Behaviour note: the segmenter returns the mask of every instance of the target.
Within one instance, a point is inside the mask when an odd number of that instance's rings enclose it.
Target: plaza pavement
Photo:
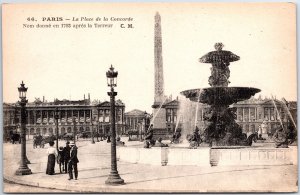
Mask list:
[[[115,186],[106,185],[105,182],[110,172],[110,144],[105,141],[97,142],[93,144],[86,140],[77,141],[79,164],[78,163],[79,175],[78,180],[68,180],[68,174],[59,174],[57,163],[55,168],[56,174],[51,176],[45,174],[47,159],[46,148],[32,149],[32,139],[27,142],[27,155],[32,164],[28,165],[33,174],[29,175],[19,176],[15,175],[20,157],[20,145],[7,143],[3,143],[3,175],[5,179],[16,183],[47,188],[51,188],[51,192],[56,189],[59,190],[66,190],[72,192],[171,192],[268,192],[294,192],[298,190],[297,182],[298,170],[296,165],[274,166],[221,166],[211,167],[189,166],[165,166],[138,164],[123,162],[118,161],[118,170],[120,175],[125,181],[125,185]],[[128,142],[124,139],[127,145],[141,145],[141,142]],[[63,146],[66,142],[60,141],[59,145]],[[3,190],[5,193],[7,190],[4,183]]]

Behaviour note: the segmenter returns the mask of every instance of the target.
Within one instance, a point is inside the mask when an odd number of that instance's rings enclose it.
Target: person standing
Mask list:
[[[54,141],[50,141],[49,143],[50,147],[47,149],[48,159],[47,165],[46,174],[50,175],[54,175],[55,171],[54,172],[55,165],[56,160],[55,162],[55,160],[58,154],[57,155],[57,151],[56,148],[52,147],[54,146]]]
[[[74,172],[75,180],[77,180],[78,176],[78,172],[77,165],[79,162],[78,158],[77,157],[77,148],[75,144],[76,143],[72,143],[71,145],[70,143],[71,148],[70,153],[70,158],[68,164],[69,177],[68,181],[69,180],[73,179],[73,170],[74,168]]]
[[[63,150],[64,158],[64,165],[62,166],[65,166],[65,173],[68,173],[68,164],[70,157],[70,153],[71,147],[69,146],[70,142],[68,140],[66,143],[66,148],[65,146]]]
[[[61,173],[63,172],[65,168],[64,165],[64,161],[65,157],[64,156],[64,152],[63,147],[59,147],[58,152],[57,162],[59,166],[60,173]]]

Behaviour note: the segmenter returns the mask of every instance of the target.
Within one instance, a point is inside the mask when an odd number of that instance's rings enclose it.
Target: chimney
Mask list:
[[[90,93],[88,93],[88,100],[90,100]]]
[[[43,104],[45,101],[45,96],[43,96]]]
[[[85,93],[84,95],[84,101],[85,99]]]

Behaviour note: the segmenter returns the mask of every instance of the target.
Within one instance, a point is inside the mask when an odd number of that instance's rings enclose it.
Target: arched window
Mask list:
[[[61,129],[61,133],[62,135],[65,134],[65,128],[63,126]]]
[[[40,128],[37,128],[36,131],[37,134],[41,134],[41,132]]]
[[[49,134],[53,134],[53,129],[51,128],[49,128]]]
[[[43,135],[47,134],[47,129],[45,128],[43,128]]]

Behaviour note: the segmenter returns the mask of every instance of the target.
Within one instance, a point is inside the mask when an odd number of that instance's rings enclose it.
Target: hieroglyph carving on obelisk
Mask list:
[[[158,103],[162,103],[164,100],[164,87],[163,68],[162,49],[162,45],[161,26],[161,18],[158,12],[157,12],[155,16],[155,23],[154,42],[154,51],[155,75],[155,79],[154,77],[155,83],[154,103],[154,104]]]
[[[152,107],[153,109],[153,119],[152,121],[154,130],[155,129],[166,129],[166,112],[165,108],[162,107],[162,104],[165,103],[166,98],[164,94],[164,87],[163,68],[162,49],[162,45],[161,24],[161,18],[158,12],[157,12],[155,16],[154,40],[154,69],[155,75],[154,80],[155,84],[154,99],[154,103]]]

